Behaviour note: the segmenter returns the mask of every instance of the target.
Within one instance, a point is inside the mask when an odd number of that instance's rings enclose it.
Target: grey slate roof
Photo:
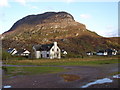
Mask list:
[[[13,49],[14,48],[12,48],[11,48],[6,51],[10,53]]]
[[[22,49],[18,50],[19,51],[15,54],[22,54],[27,50],[25,49]]]
[[[36,51],[49,51],[52,47],[54,44],[46,44],[42,45],[36,45],[32,47],[34,47]]]
[[[110,49],[106,49],[104,50],[99,50],[98,53],[110,52],[109,53],[115,52],[115,50]]]
[[[27,50],[21,49],[15,54],[21,54]]]

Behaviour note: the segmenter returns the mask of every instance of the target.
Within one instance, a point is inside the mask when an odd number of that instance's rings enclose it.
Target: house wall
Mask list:
[[[41,58],[41,54],[40,51],[35,51],[35,57],[38,58],[36,59]]]
[[[103,52],[105,53],[97,53],[97,55],[107,55],[107,52]]]
[[[17,52],[18,51],[14,48],[10,53],[12,54],[10,55],[15,55]]]
[[[112,52],[112,55],[116,55],[115,52]]]
[[[67,55],[67,51],[64,51],[63,54],[66,55]]]
[[[40,58],[50,58],[49,55],[50,57],[49,53],[50,55],[49,51],[41,51],[41,53],[42,57]]]
[[[11,55],[15,55],[17,52],[17,50],[14,50]]]
[[[23,53],[19,56],[29,56],[29,53]]]
[[[91,53],[87,53],[88,56],[92,54]]]
[[[24,52],[23,52],[22,56],[29,56],[30,54],[31,53],[27,50]]]
[[[97,53],[97,55],[103,55],[103,53]]]
[[[104,52],[104,55],[108,55],[108,53],[106,52]]]
[[[111,53],[113,54],[111,55],[116,55],[117,53],[117,51],[115,51]]]

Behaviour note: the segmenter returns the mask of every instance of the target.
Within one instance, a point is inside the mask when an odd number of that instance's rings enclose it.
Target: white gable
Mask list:
[[[31,53],[27,50],[24,52],[22,53],[29,53],[27,54]]]

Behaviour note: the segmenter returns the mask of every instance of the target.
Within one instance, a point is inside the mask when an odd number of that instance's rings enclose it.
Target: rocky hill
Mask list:
[[[3,44],[3,48],[7,49],[7,48],[11,47],[20,48],[26,48],[30,50],[32,50],[32,46],[38,44],[43,44],[50,43],[54,41],[57,41],[62,50],[63,49],[64,49],[71,53],[77,53],[75,54],[83,53],[87,51],[94,51],[100,49],[110,48],[114,48],[119,49],[120,47],[117,40],[119,39],[117,38],[105,38],[101,36],[94,32],[89,31],[91,30],[86,29],[86,26],[83,24],[75,21],[73,16],[70,14],[66,12],[46,12],[46,13],[35,15],[30,15],[23,18],[17,21],[11,28],[11,29],[4,33],[3,32],[2,38]]]

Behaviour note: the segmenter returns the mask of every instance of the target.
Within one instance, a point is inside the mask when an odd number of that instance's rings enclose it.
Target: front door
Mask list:
[[[43,55],[41,53],[41,58],[43,58]]]

